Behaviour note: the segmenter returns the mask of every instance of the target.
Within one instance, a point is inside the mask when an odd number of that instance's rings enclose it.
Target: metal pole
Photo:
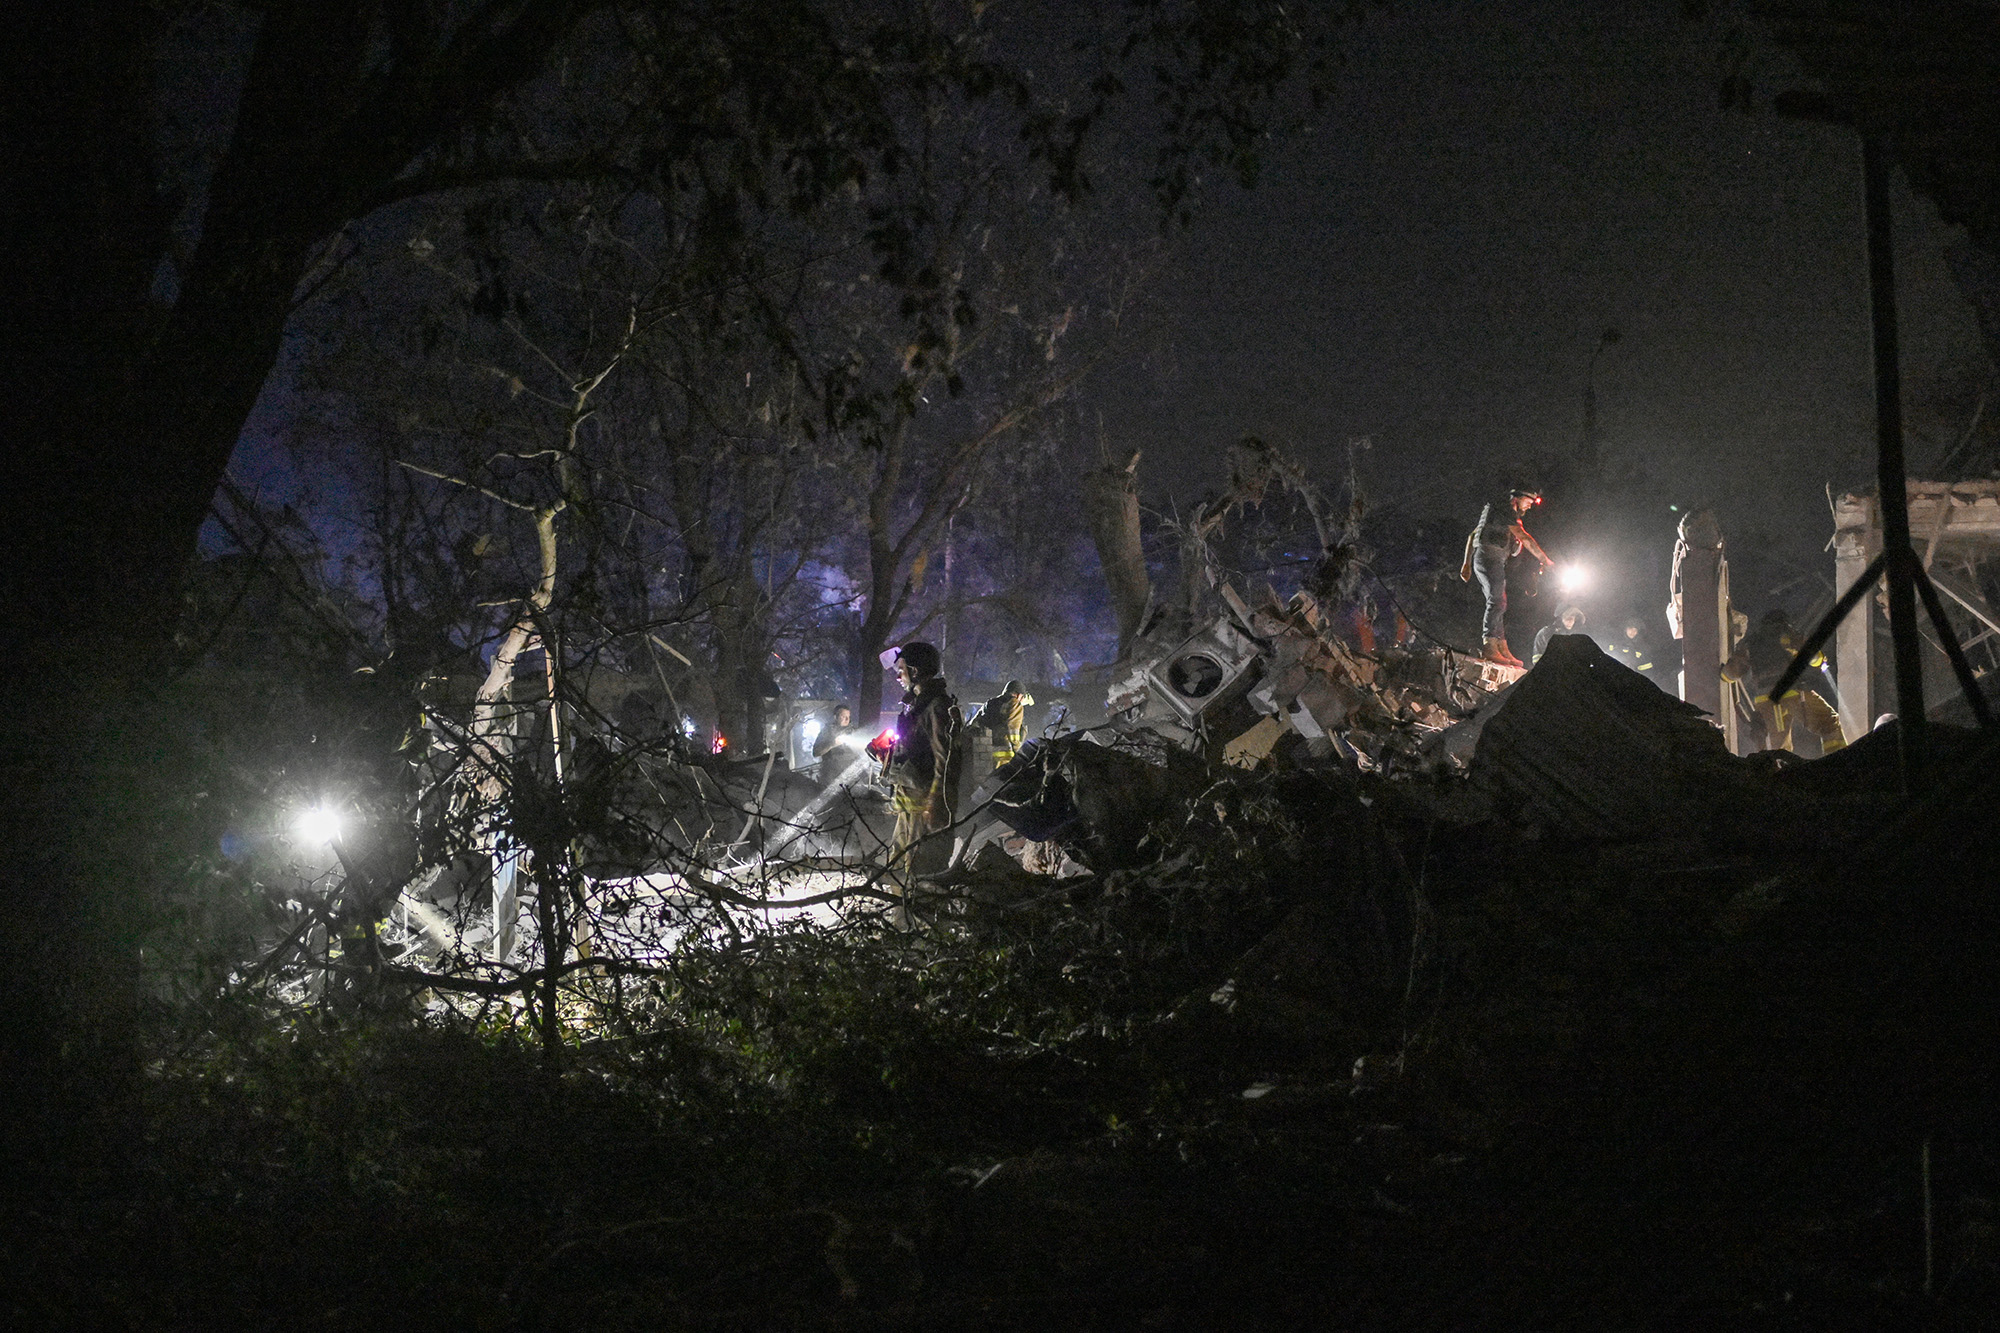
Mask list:
[[[1862,142],[1874,360],[1878,457],[1878,493],[1883,531],[1891,631],[1896,675],[1900,745],[1905,791],[1917,791],[1924,785],[1929,750],[1913,570],[1916,560],[1910,537],[1900,399],[1900,381],[1888,157],[1881,141],[1864,135]]]

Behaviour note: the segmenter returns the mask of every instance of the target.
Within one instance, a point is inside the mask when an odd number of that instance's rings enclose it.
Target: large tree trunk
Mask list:
[[[6,100],[7,181],[0,182],[4,290],[12,295],[4,370],[12,463],[5,529],[13,550],[1,576],[15,620],[40,632],[105,634],[145,655],[163,647],[179,576],[241,430],[276,360],[298,285],[318,251],[339,228],[393,194],[393,182],[436,137],[533,72],[582,7],[576,0],[529,0],[467,17],[468,31],[424,63],[414,51],[391,73],[371,66],[378,7],[335,0],[291,0],[256,7],[254,42],[224,153],[206,187],[195,250],[184,264],[173,262],[172,210],[157,189],[153,155],[155,7],[136,0],[45,0],[11,23],[0,93]]]
[[[885,674],[880,655],[886,650],[889,628],[885,618],[874,615],[875,599],[871,598],[869,612],[863,616],[855,658],[855,671],[858,682],[856,723],[873,731],[878,725],[882,712],[891,710],[884,698]]]
[[[294,225],[254,239],[227,209],[207,231],[172,311],[148,294],[167,239],[165,211],[153,193],[144,99],[149,96],[142,6],[63,5],[15,18],[7,45],[8,167],[0,282],[14,296],[0,358],[10,471],[0,528],[6,534],[0,588],[15,628],[16,683],[0,748],[9,801],[5,942],[0,958],[14,1001],[4,1059],[15,1087],[26,1090],[73,1068],[79,1035],[114,1046],[123,1032],[148,855],[136,842],[158,813],[142,808],[151,721],[141,691],[166,670],[182,572],[238,434],[277,353],[286,311],[311,238]],[[219,200],[233,187],[218,177]]]
[[[882,442],[874,482],[867,499],[868,589],[856,647],[855,667],[858,684],[856,723],[873,730],[885,710],[883,656],[900,609],[896,581],[902,565],[893,530],[893,506],[900,490],[908,426],[907,420],[899,422]]]
[[[1084,475],[1082,497],[1093,539],[1109,589],[1118,628],[1118,659],[1126,658],[1153,593],[1141,539],[1140,514],[1135,478],[1141,451],[1134,449],[1124,464],[1106,464]]]
[[[712,611],[717,652],[716,689],[721,730],[732,758],[759,753],[763,747],[765,709],[761,688],[768,631],[762,620],[757,592],[753,580],[741,575],[731,580],[731,589]]]
[[[329,0],[291,0],[255,7],[254,49],[224,156],[209,182],[194,255],[171,267],[173,209],[159,192],[154,158],[155,28],[169,11],[137,0],[25,0],[0,47],[0,142],[7,144],[0,190],[0,287],[11,299],[0,333],[0,437],[11,466],[0,500],[0,593],[15,631],[15,685],[0,727],[0,774],[8,791],[0,962],[13,1001],[0,1058],[15,1088],[49,1094],[55,1133],[73,1133],[56,1086],[82,1038],[117,1043],[119,1004],[131,1001],[132,931],[149,859],[136,841],[157,815],[138,795],[151,767],[142,690],[166,669],[183,573],[222,473],[277,357],[295,292],[319,244],[382,197],[426,143],[532,71],[575,9],[556,0],[517,5],[438,60],[370,74],[364,60],[377,7]]]

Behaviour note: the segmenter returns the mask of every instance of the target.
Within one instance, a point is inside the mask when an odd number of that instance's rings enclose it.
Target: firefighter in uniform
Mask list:
[[[1643,627],[1639,621],[1627,619],[1622,625],[1617,635],[1607,637],[1604,644],[1605,653],[1655,684],[1660,684],[1650,651],[1643,637]]]
[[[1818,669],[1825,660],[1819,656],[1780,698],[1772,699],[1768,693],[1798,650],[1798,636],[1785,611],[1775,608],[1764,615],[1755,629],[1739,643],[1722,669],[1723,680],[1744,683],[1751,692],[1754,710],[1766,733],[1765,749],[1793,751],[1793,723],[1798,722],[1819,739],[1823,755],[1844,747],[1845,740],[1837,712],[1816,686],[1826,683]]]
[[[982,707],[977,720],[990,731],[993,766],[996,770],[1016,756],[1024,740],[1026,728],[1025,707],[1034,703],[1018,679],[1009,679],[1000,693]]]
[[[890,863],[909,875],[931,874],[943,870],[949,858],[950,842],[934,835],[952,825],[961,721],[958,708],[941,674],[941,655],[935,645],[914,641],[898,649],[894,671],[905,692],[894,732],[870,748],[878,755],[891,786],[896,823]]]

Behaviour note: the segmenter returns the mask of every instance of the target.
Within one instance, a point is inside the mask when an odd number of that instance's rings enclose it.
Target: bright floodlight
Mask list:
[[[322,805],[309,808],[301,813],[295,821],[295,829],[303,839],[314,844],[331,844],[341,835],[343,821],[337,812]]]
[[[1569,565],[1562,568],[1559,575],[1559,585],[1564,594],[1577,594],[1587,589],[1591,581],[1589,573],[1584,567],[1577,565]]]
[[[808,748],[812,747],[816,741],[822,729],[822,721],[817,718],[810,718],[803,723],[801,729],[801,740],[803,745]]]

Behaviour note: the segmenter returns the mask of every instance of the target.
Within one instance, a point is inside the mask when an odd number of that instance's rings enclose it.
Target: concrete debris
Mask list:
[[[1183,824],[1232,785],[1286,776],[1360,783],[1355,810],[1382,800],[1389,820],[1511,830],[1510,836],[1607,844],[1674,839],[1724,854],[1735,848],[1812,848],[1839,841],[1840,827],[1872,817],[1896,779],[1893,732],[1818,762],[1732,754],[1713,719],[1605,654],[1585,635],[1556,635],[1533,670],[1508,668],[1441,648],[1388,647],[1368,654],[1336,638],[1315,599],[1303,592],[1284,602],[1268,591],[1259,603],[1225,595],[1226,613],[1163,650],[1138,640],[1139,660],[1110,690],[1108,724],[1030,747],[1003,772],[991,808],[1018,835],[1050,842],[1093,872],[1145,865],[1162,850],[1148,835]],[[1307,822],[1323,822],[1327,812],[1300,810]]]
[[[1389,648],[1366,653],[1337,638],[1317,600],[1304,590],[1283,602],[1269,590],[1254,606],[1225,584],[1220,590],[1227,612],[1163,651],[1140,640],[1135,664],[1107,693],[1107,712],[1127,726],[1150,730],[1185,749],[1237,767],[1254,767],[1267,761],[1291,735],[1310,759],[1339,760],[1364,771],[1396,771],[1464,762],[1454,751],[1424,742],[1470,715],[1496,691],[1518,679],[1523,672],[1439,648]]]
[[[1068,859],[1095,872],[1139,864],[1148,858],[1142,844],[1154,823],[1180,813],[1210,779],[1206,763],[1149,730],[1122,734],[1096,730],[1030,741],[971,795],[971,806],[982,820],[998,821],[969,835],[965,855],[994,840],[1000,825],[1027,840],[1017,858],[1027,866],[1031,854],[1042,866]]]
[[[1176,817],[1225,770],[1254,771],[1286,764],[1389,776],[1464,770],[1468,754],[1442,741],[1521,674],[1442,649],[1389,648],[1365,653],[1336,638],[1316,599],[1304,591],[1283,602],[1270,591],[1254,606],[1225,584],[1219,590],[1226,612],[1167,644],[1140,638],[1131,668],[1107,688],[1108,725],[1029,745],[974,793],[971,804],[1036,844],[1053,844],[1093,871],[1143,864],[1154,849],[1145,843],[1149,829]],[[968,849],[993,839],[991,831],[968,838]]]

